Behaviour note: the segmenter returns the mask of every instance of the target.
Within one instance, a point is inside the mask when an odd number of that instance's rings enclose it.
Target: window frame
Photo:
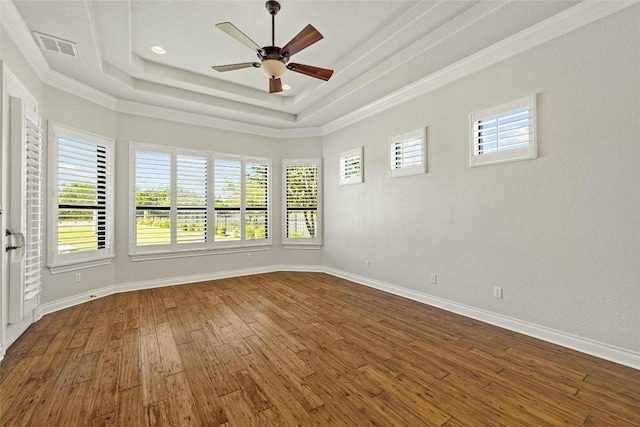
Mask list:
[[[470,134],[469,143],[470,167],[474,167],[501,163],[533,159],[537,158],[537,141],[536,94],[534,94],[475,112],[470,114]],[[530,110],[528,126],[529,141],[526,146],[513,148],[498,148],[485,153],[475,154],[475,148],[477,144],[478,132],[476,124],[487,118],[506,116],[526,107]],[[497,139],[499,145],[500,138],[498,134]]]
[[[129,254],[133,261],[152,259],[159,259],[233,252],[243,252],[257,250],[268,250],[272,247],[273,232],[271,219],[272,215],[271,178],[272,174],[272,162],[270,158],[265,158],[200,150],[130,141],[129,146],[130,153],[129,170],[130,181],[129,210]],[[168,244],[137,246],[136,187],[136,152],[165,153],[170,155],[171,171],[170,184],[170,240]],[[178,211],[176,190],[177,186],[177,157],[182,156],[201,156],[207,158],[207,183],[206,226],[205,231],[207,238],[204,242],[184,243],[178,243],[176,218]],[[221,241],[216,239],[215,230],[216,213],[215,196],[215,159],[227,159],[240,162],[241,187],[240,224],[240,239]],[[267,165],[266,191],[267,195],[267,216],[266,220],[267,236],[263,239],[247,239],[245,220],[246,205],[245,166],[248,161],[254,163],[259,161]]]
[[[339,185],[347,185],[363,183],[364,162],[363,155],[363,147],[361,146],[343,152],[340,154],[339,165]],[[347,170],[347,158],[357,157],[357,163],[359,167],[357,174]]]
[[[427,170],[426,166],[427,162],[426,143],[426,127],[425,127],[400,134],[389,138],[388,141],[389,167],[389,178],[426,174]],[[392,153],[398,150],[392,150],[393,145],[403,144],[416,139],[416,138],[420,138],[420,163],[414,164],[402,165],[398,166],[398,159],[393,157]]]
[[[301,159],[283,159],[282,164],[282,243],[285,249],[297,248],[318,249],[322,244],[323,222],[323,175],[322,158],[303,158]],[[300,237],[294,238],[288,237],[287,230],[288,230],[287,205],[288,200],[287,193],[288,188],[287,183],[287,168],[291,166],[313,166],[317,167],[316,200],[316,228],[315,237]]]
[[[113,195],[115,151],[115,140],[110,138],[50,121],[48,126],[49,144],[51,148],[49,154],[49,194],[48,201],[49,211],[47,216],[48,220],[48,250],[47,265],[53,275],[54,274],[109,264],[115,256],[114,233],[114,210]],[[103,209],[105,218],[101,223],[105,228],[104,235],[105,247],[89,251],[82,251],[75,253],[59,253],[58,249],[59,196],[58,186],[60,141],[60,136],[67,137],[88,144],[104,148],[106,159],[104,170],[104,205]]]

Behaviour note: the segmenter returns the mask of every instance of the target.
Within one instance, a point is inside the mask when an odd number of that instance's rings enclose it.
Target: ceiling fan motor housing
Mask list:
[[[286,63],[288,59],[288,56],[284,56],[280,54],[280,47],[272,46],[264,46],[257,54],[261,61],[260,69],[262,70],[264,74],[273,79],[279,78],[287,71]]]

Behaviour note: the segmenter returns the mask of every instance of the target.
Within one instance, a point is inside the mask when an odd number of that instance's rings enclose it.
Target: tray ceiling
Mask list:
[[[33,43],[31,56],[42,56],[44,82],[64,82],[64,86],[89,88],[109,99],[122,111],[150,108],[171,110],[249,127],[278,130],[322,129],[357,111],[362,111],[400,93],[409,93],[416,83],[439,74],[517,36],[547,23],[569,18],[582,2],[575,1],[281,1],[282,8],[276,17],[276,45],[282,46],[308,24],[313,24],[325,38],[295,55],[295,62],[334,69],[334,76],[326,82],[288,71],[281,80],[292,89],[278,94],[268,94],[268,80],[259,70],[252,68],[222,73],[212,70],[210,66],[253,61],[257,59],[249,49],[214,26],[228,20],[260,45],[270,45],[271,19],[262,1],[94,1],[41,1],[15,0],[13,10],[3,4],[3,10],[15,11],[22,21],[15,28],[29,33]],[[33,36],[33,31],[77,44],[78,57],[57,53],[40,47]],[[153,53],[150,48],[156,45],[166,49],[164,56]]]

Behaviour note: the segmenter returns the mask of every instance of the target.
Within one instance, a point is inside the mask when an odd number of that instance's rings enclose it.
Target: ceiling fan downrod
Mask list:
[[[266,2],[265,6],[270,14],[272,18],[272,46],[275,46],[275,15],[279,12],[281,7],[279,3],[279,2],[272,0]]]

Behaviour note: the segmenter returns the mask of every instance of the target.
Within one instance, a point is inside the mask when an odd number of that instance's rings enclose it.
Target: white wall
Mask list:
[[[276,139],[115,112],[54,88],[46,86],[44,118],[116,140],[114,171],[114,198],[115,258],[110,265],[78,270],[83,278],[77,284],[74,280],[75,271],[64,273],[52,274],[46,269],[44,273],[42,303],[47,304],[65,301],[76,303],[89,298],[98,291],[109,292],[106,288],[117,286],[132,288],[139,286],[153,286],[164,283],[179,283],[192,277],[204,277],[231,272],[250,272],[282,264],[304,266],[321,264],[322,251],[294,250],[283,250],[280,243],[281,223],[280,168],[282,157],[322,156],[321,138],[300,139],[300,144]],[[246,253],[218,254],[193,257],[133,262],[129,254],[129,141],[271,158],[273,167],[272,184],[272,222],[273,246],[270,250],[251,252],[251,260],[247,259]]]
[[[640,7],[633,7],[345,129],[324,137],[325,185],[325,265],[330,268],[557,331],[636,352],[640,351],[640,125]],[[538,93],[538,159],[470,169],[469,164],[469,113],[534,93]],[[427,126],[428,174],[421,176],[388,179],[387,137]],[[365,184],[338,187],[339,152],[364,145]],[[504,299],[493,299],[493,286],[504,287]],[[429,284],[429,273],[437,273],[437,285]]]

